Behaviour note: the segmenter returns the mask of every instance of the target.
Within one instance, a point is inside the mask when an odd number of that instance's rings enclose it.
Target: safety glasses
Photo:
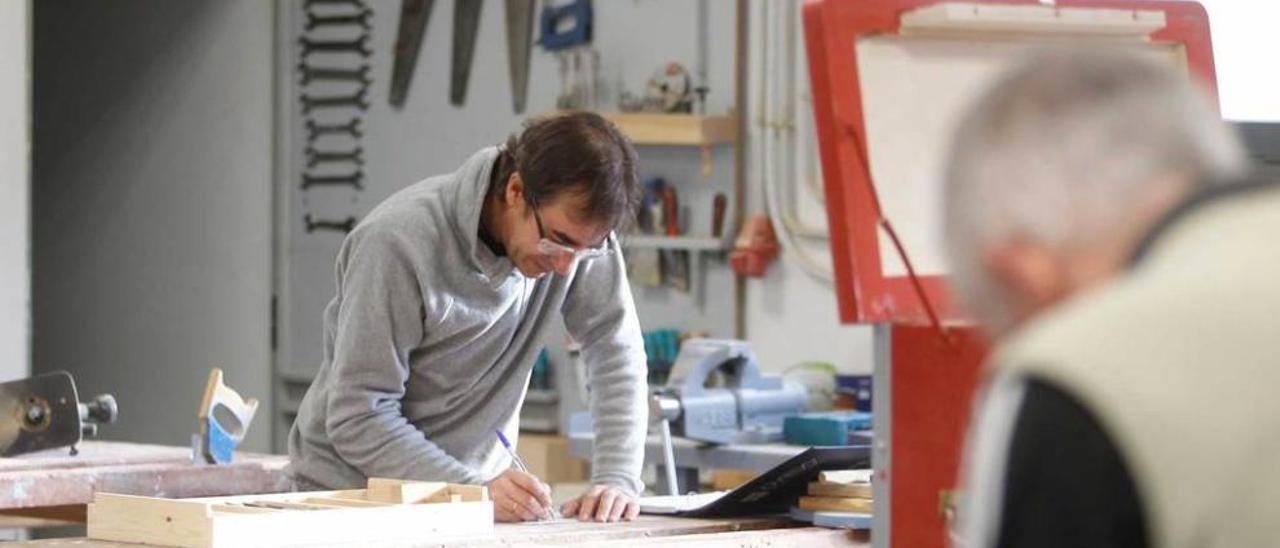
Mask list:
[[[530,206],[532,207],[540,238],[537,247],[538,252],[550,259],[558,271],[563,271],[579,260],[588,260],[609,255],[612,251],[607,240],[596,247],[592,247],[577,249],[550,240],[547,236],[542,222],[539,209],[536,203],[530,200]]]

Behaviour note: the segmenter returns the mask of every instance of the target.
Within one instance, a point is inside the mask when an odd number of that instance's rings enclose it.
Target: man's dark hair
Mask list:
[[[506,141],[489,191],[491,195],[502,195],[512,172],[518,171],[524,183],[526,199],[538,205],[546,204],[567,192],[576,195],[582,205],[581,214],[591,221],[603,222],[615,229],[620,229],[630,224],[638,207],[642,192],[637,169],[636,153],[630,141],[610,122],[597,114],[589,112],[573,112],[529,120],[519,135],[513,135]]]

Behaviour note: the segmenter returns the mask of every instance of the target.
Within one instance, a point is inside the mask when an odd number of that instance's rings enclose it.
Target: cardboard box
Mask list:
[[[560,436],[522,433],[517,442],[517,451],[532,473],[549,484],[583,482],[590,481],[590,463],[586,460],[575,457],[570,454],[567,439]]]

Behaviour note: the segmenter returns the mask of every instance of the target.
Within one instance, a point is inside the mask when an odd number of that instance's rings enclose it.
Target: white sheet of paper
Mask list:
[[[714,492],[689,494],[685,495],[677,495],[649,496],[640,498],[640,512],[647,514],[673,514],[678,512],[700,508],[717,500],[729,491],[716,491]]]

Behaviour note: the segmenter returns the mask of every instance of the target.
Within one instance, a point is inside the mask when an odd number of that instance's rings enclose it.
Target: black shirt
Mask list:
[[[1015,422],[1005,474],[1004,492],[997,544],[1000,548],[1022,547],[1053,548],[1057,547],[1138,548],[1149,546],[1145,517],[1133,479],[1119,451],[1093,415],[1072,397],[1044,382],[1030,379]]]

